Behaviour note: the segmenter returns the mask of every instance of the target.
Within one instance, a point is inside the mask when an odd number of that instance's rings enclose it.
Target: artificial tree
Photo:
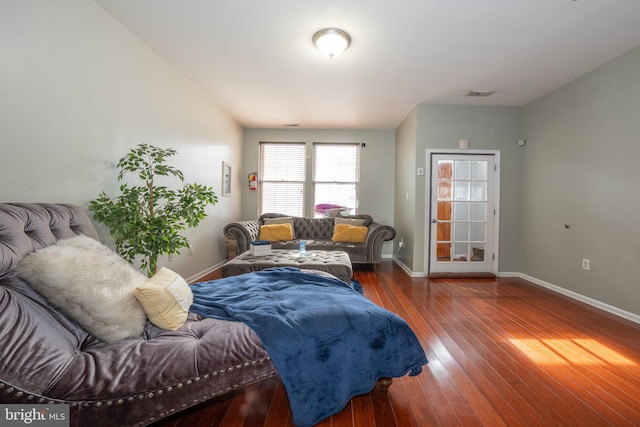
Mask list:
[[[166,159],[177,154],[176,150],[169,148],[164,149],[146,144],[140,144],[119,160],[117,166],[119,170],[118,181],[122,181],[126,173],[134,173],[144,184],[131,186],[126,183],[120,185],[121,195],[111,198],[103,190],[97,199],[90,202],[89,208],[93,213],[95,219],[107,226],[116,246],[117,252],[131,263],[141,255],[141,269],[146,270],[149,277],[157,271],[158,256],[179,254],[181,248],[190,248],[189,240],[179,233],[189,227],[196,227],[206,216],[205,208],[209,205],[215,205],[218,200],[212,188],[197,184],[185,184],[181,189],[173,190],[156,183],[155,178],[173,176],[183,182],[184,178],[182,171],[166,164]]]

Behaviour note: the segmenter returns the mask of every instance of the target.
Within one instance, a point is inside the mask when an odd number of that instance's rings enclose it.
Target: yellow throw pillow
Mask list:
[[[332,240],[335,242],[364,243],[366,239],[368,231],[368,227],[364,226],[355,226],[347,224],[335,224],[334,231]]]
[[[193,295],[191,290],[186,281],[178,274],[162,266],[157,273],[135,289],[134,294],[150,320],[153,324],[160,328],[173,331],[178,329],[186,322],[189,309],[193,301]]]
[[[292,233],[295,238],[295,230],[292,217],[277,217],[275,218],[265,218],[263,219],[264,225],[281,224],[289,224],[291,225]]]
[[[287,223],[281,224],[274,224],[264,225],[260,227],[259,240],[276,241],[289,240],[293,240],[293,232],[291,224]]]

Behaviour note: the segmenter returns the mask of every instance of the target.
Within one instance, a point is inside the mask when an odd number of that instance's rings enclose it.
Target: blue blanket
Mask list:
[[[254,330],[269,354],[287,391],[295,426],[310,426],[325,418],[341,411],[352,397],[370,392],[379,378],[419,374],[427,360],[424,352],[414,333],[403,319],[373,303],[341,280],[286,267],[267,270],[191,285],[195,300],[190,310],[203,316],[244,322]]]

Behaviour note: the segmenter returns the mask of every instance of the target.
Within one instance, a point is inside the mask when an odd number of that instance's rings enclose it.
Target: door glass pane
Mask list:
[[[472,251],[470,261],[475,262],[483,262],[485,258],[485,246],[483,243],[482,245],[476,244],[472,244]]]
[[[486,182],[471,182],[471,200],[476,201],[486,201],[487,186]]]
[[[455,196],[455,200],[461,200],[465,201],[469,200],[469,182],[455,182]]]
[[[447,181],[441,181],[439,182],[438,183],[438,200],[451,200],[452,198],[452,183]]]
[[[463,261],[465,262],[469,259],[468,252],[468,244],[463,244],[457,243],[455,244],[454,245],[454,250],[453,261],[459,262]]]
[[[471,179],[477,181],[487,181],[487,161],[472,161],[471,164]]]
[[[451,241],[451,223],[447,222],[437,223],[437,241],[441,242],[442,241]]]
[[[438,179],[448,179],[448,180],[452,179],[453,175],[452,173],[453,167],[452,168],[453,162],[451,161],[439,161],[438,164]]]
[[[455,164],[455,180],[469,180],[470,178],[470,162],[468,161],[456,161]]]
[[[440,220],[451,220],[451,218],[452,202],[444,201],[439,201],[437,204],[437,219]]]
[[[450,253],[451,249],[451,244],[449,243],[438,243],[437,246],[437,257],[438,261],[450,261],[451,257]]]
[[[486,228],[485,223],[471,223],[470,226],[471,241],[476,241],[484,242],[486,239]]]
[[[471,203],[471,220],[474,221],[486,221],[487,216],[486,213],[486,204],[484,203]]]
[[[459,242],[464,241],[468,241],[469,239],[469,230],[468,223],[464,222],[466,223],[454,223],[454,241]]]
[[[469,206],[470,204],[466,202],[455,202],[454,205],[454,220],[457,221],[468,221],[469,219]]]

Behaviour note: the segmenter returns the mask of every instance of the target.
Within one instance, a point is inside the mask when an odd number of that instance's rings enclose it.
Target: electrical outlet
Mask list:
[[[590,259],[582,259],[582,268],[585,270],[590,270]]]
[[[404,242],[403,238],[401,238],[398,244],[399,248],[403,248],[404,246]]]

